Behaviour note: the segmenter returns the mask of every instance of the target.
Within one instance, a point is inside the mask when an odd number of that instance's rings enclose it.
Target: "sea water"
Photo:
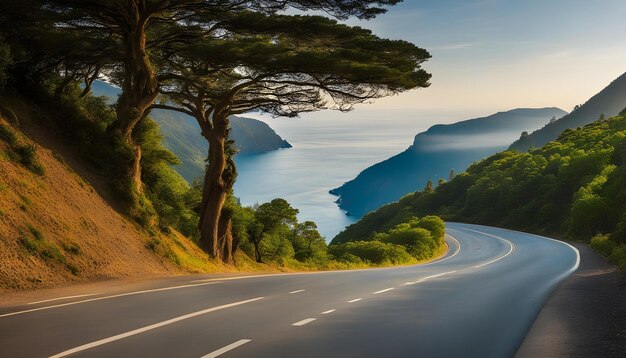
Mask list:
[[[329,241],[344,228],[359,219],[348,215],[335,204],[336,197],[327,192],[356,177],[364,169],[402,151],[411,145],[415,135],[436,123],[446,123],[463,118],[457,113],[429,112],[419,113],[408,110],[390,111],[365,111],[342,113],[328,111],[304,115],[300,118],[272,118],[261,116],[254,116],[268,123],[280,136],[288,141],[293,147],[256,155],[238,155],[236,159],[239,175],[234,188],[235,194],[244,205],[260,204],[276,198],[284,198],[299,211],[299,219],[315,221],[320,232]]]

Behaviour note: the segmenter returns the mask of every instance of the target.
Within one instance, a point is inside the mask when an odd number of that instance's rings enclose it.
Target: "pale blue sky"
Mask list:
[[[429,50],[434,57],[424,66],[433,74],[432,87],[388,99],[379,100],[376,104],[357,111],[370,111],[393,108],[437,110],[443,107],[453,110],[485,113],[517,107],[533,107],[556,106],[568,111],[577,103],[583,102],[626,70],[626,0],[406,0],[401,4],[390,8],[388,13],[370,21],[349,20],[349,23],[369,28],[382,37],[405,39]]]

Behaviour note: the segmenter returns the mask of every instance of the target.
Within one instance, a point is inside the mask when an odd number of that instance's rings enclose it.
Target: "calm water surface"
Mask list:
[[[405,149],[412,143],[414,135],[436,123],[449,122],[455,115],[448,113],[418,113],[405,111],[378,114],[353,112],[346,114],[328,112],[314,113],[295,119],[256,117],[267,122],[282,137],[292,144],[293,148],[279,150],[258,155],[239,156],[236,158],[239,174],[234,190],[245,206],[266,202],[279,197],[287,200],[300,211],[299,220],[315,220],[321,233],[329,240],[348,225],[355,221],[338,208],[334,202],[337,198],[329,194],[328,191],[355,177],[360,171]]]

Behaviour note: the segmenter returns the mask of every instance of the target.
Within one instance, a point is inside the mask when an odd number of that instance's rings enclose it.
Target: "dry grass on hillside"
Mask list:
[[[34,148],[34,157],[43,170],[43,176],[28,169],[15,158],[14,148],[5,140],[0,140],[0,293],[17,289],[49,287],[75,282],[84,282],[111,278],[165,276],[190,272],[211,272],[236,270],[213,262],[190,240],[175,232],[167,236],[151,236],[115,210],[98,194],[90,184],[69,167],[59,153],[63,148],[55,148],[54,140],[47,138],[45,148],[18,131],[16,127],[0,117],[0,125],[15,135],[18,145]],[[30,132],[32,123],[24,109],[16,111],[21,123],[28,122]],[[45,131],[38,127],[34,137],[45,135]]]

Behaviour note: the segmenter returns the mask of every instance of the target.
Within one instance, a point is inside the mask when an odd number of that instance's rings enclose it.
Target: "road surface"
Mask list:
[[[443,258],[429,264],[382,269],[296,274],[281,274],[233,277],[196,276],[158,281],[151,287],[136,291],[86,293],[72,297],[58,297],[0,309],[0,357],[197,357],[450,357],[508,357],[513,356],[552,290],[578,267],[579,253],[568,244],[524,233],[482,226],[448,223],[447,228],[449,250]]]

